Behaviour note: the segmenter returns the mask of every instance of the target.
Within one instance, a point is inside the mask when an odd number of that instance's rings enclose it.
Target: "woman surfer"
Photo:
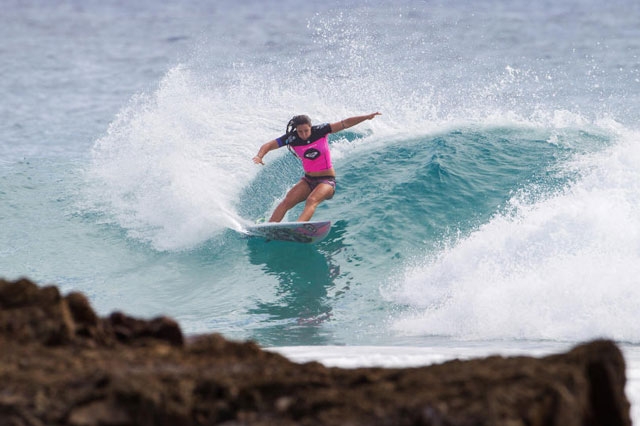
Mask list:
[[[332,198],[335,192],[335,172],[331,162],[330,153],[327,139],[328,134],[338,132],[356,125],[366,120],[370,120],[381,113],[376,112],[370,114],[352,117],[333,123],[326,123],[312,126],[310,118],[305,115],[294,116],[289,122],[284,135],[262,145],[253,160],[257,164],[263,164],[263,158],[268,152],[286,145],[292,149],[301,161],[305,173],[301,180],[289,190],[284,199],[276,208],[268,222],[280,222],[288,211],[299,203],[306,200],[305,206],[297,221],[309,221],[313,215],[318,205],[323,201]]]

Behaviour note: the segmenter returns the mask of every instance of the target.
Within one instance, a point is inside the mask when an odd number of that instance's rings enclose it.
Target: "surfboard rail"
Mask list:
[[[303,243],[317,243],[327,236],[331,228],[331,221],[310,221],[306,222],[269,222],[252,225],[246,227],[246,234],[250,236],[260,237],[267,240],[284,241]]]

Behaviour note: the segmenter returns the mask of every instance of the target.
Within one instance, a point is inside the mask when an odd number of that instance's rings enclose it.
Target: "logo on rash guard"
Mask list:
[[[303,155],[305,159],[313,160],[317,159],[320,155],[321,154],[320,151],[314,148],[313,148],[306,150]]]

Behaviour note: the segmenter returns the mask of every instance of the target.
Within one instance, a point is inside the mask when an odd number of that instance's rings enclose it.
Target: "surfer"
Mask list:
[[[333,197],[336,187],[335,172],[331,162],[330,153],[327,138],[329,133],[335,133],[354,126],[366,120],[370,120],[381,113],[377,112],[365,115],[350,117],[334,123],[325,123],[313,126],[309,117],[305,115],[294,116],[288,123],[285,134],[262,145],[257,154],[253,159],[254,163],[264,165],[263,158],[268,152],[286,145],[301,160],[305,174],[297,184],[292,187],[274,211],[268,222],[280,222],[289,210],[301,202],[306,200],[305,206],[297,221],[309,221],[320,203]]]

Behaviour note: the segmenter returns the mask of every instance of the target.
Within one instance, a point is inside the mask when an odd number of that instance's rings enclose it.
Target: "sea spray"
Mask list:
[[[198,83],[187,69],[177,66],[167,73],[154,94],[136,96],[110,126],[106,135],[96,142],[88,175],[91,179],[94,208],[102,211],[107,218],[127,230],[130,237],[147,242],[159,250],[177,250],[198,245],[227,228],[238,228],[240,220],[234,208],[238,193],[256,171],[249,162],[253,149],[236,136],[242,132],[242,124],[227,115],[218,114],[219,101],[212,99],[208,93],[199,91]]]

